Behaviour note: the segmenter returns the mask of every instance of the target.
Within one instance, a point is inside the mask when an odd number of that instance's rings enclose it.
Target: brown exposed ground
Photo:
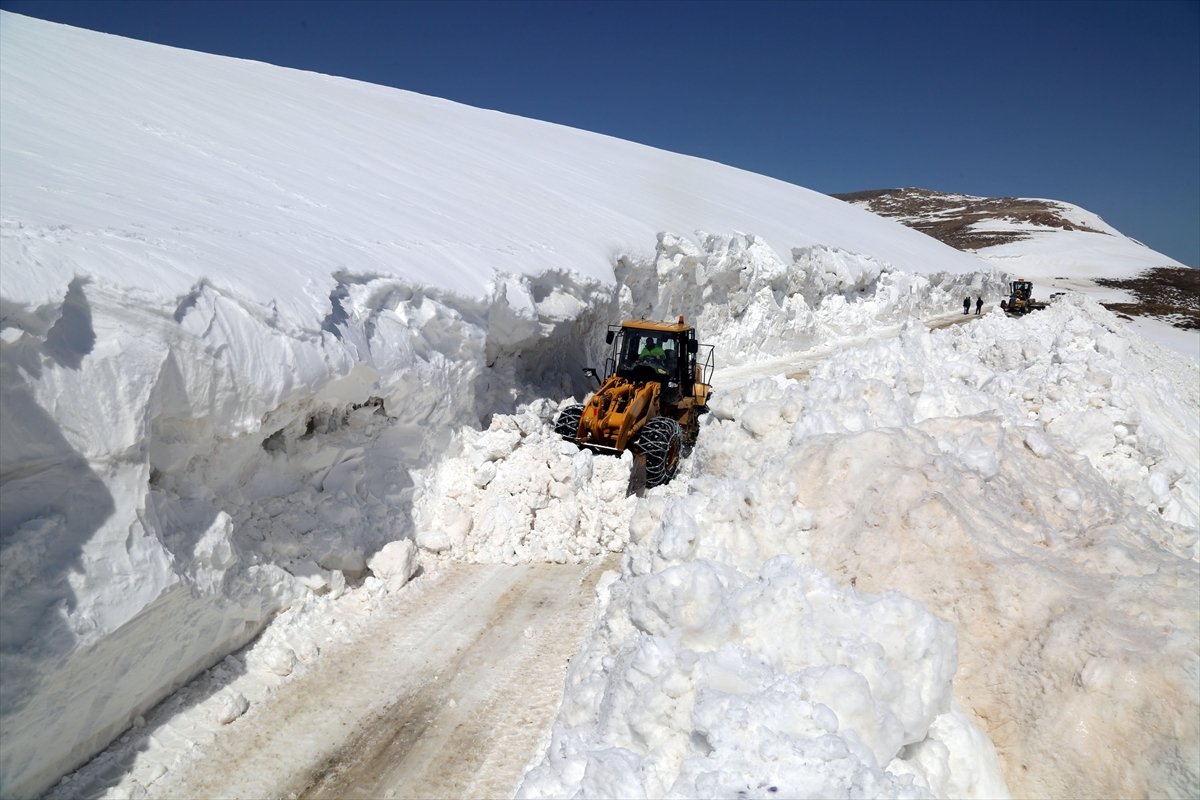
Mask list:
[[[1050,228],[1102,232],[1063,218],[1059,205],[1042,200],[1018,198],[989,198],[950,194],[918,188],[872,190],[831,195],[838,199],[855,204],[861,204],[878,215],[892,218],[960,250],[970,251],[1029,238],[1027,233],[1016,231],[979,231],[970,229],[973,224],[986,220],[1003,219]]]
[[[1159,267],[1144,272],[1131,278],[1117,279],[1095,279],[1097,284],[1111,288],[1118,288],[1131,292],[1137,299],[1138,303],[1103,303],[1107,308],[1121,315],[1149,315],[1159,317],[1177,327],[1185,329],[1200,329],[1200,269]]]

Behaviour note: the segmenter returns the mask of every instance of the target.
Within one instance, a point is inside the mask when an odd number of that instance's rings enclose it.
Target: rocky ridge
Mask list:
[[[1009,197],[980,197],[912,187],[838,193],[831,196],[885,217],[891,218],[959,250],[989,257],[988,249],[1034,239],[1036,235],[1056,231],[1072,231],[1124,238],[1099,218],[1075,206],[1052,200]],[[1127,319],[1131,316],[1155,317],[1178,328],[1200,330],[1200,271],[1173,263],[1150,267],[1124,277],[1089,277],[1096,286],[1125,290],[1133,297],[1131,302],[1102,302],[1106,307]]]

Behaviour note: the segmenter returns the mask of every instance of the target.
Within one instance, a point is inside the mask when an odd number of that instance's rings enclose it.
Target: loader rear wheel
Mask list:
[[[676,421],[668,417],[655,417],[645,423],[637,439],[638,447],[645,456],[646,470],[646,486],[653,487],[667,483],[674,477],[679,467],[683,449],[683,436],[682,429]]]
[[[578,426],[584,409],[584,404],[574,404],[568,406],[561,411],[555,423],[555,433],[572,442],[577,441]]]

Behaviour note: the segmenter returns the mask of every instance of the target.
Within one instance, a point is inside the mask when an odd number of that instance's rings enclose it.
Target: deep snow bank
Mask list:
[[[564,402],[581,400],[589,387],[552,371],[561,364],[579,376],[583,365],[602,367],[605,356],[604,333],[607,323],[634,317],[669,320],[681,314],[696,327],[701,341],[714,344],[718,364],[745,363],[802,350],[812,345],[957,308],[963,294],[995,291],[1004,277],[993,273],[966,275],[916,275],[896,271],[870,257],[822,247],[794,250],[790,265],[753,235],[701,235],[698,242],[662,233],[654,258],[643,261],[623,256],[616,265],[620,283],[611,301],[598,306],[585,323],[568,329],[583,353],[548,365],[527,350],[522,356],[528,367],[539,363],[544,397]],[[419,492],[414,513],[418,542],[427,550],[480,561],[581,560],[621,547],[627,539],[632,500],[624,497],[631,461],[594,456],[565,444],[549,430],[558,412],[559,402],[530,404],[518,414],[494,416],[487,430],[459,430],[444,459],[417,474]]]
[[[522,795],[781,795],[1001,796],[1006,792],[983,728],[996,740],[1010,785],[1021,795],[1138,794],[1186,795],[1197,782],[1195,712],[1194,535],[1168,519],[1187,498],[1196,465],[1186,458],[1158,500],[1142,492],[1193,440],[1198,399],[1195,366],[1160,354],[1095,305],[1077,302],[1020,321],[994,315],[930,335],[912,325],[897,339],[871,344],[806,368],[803,379],[729,383],[680,479],[641,500],[623,498],[622,462],[568,448],[550,432],[555,405],[541,400],[462,431],[463,455],[433,466],[417,479],[417,511],[436,509],[449,491],[456,513],[425,518],[457,521],[461,528],[420,531],[435,550],[477,560],[585,557],[632,535],[621,577],[606,586],[602,622],[570,671],[566,700],[545,761],[526,777]],[[312,657],[311,629],[297,624],[306,611],[329,603],[310,594],[246,654],[212,671],[245,670],[267,680]],[[192,717],[239,714],[255,695],[207,700]],[[140,764],[135,778],[148,786],[173,758],[169,747]],[[1094,445],[1103,431],[1078,423],[1094,410],[1104,414],[1114,434],[1108,449]],[[383,584],[369,578],[341,600],[370,605]],[[1110,469],[1116,454],[1142,465],[1140,473]],[[156,731],[155,749],[183,731]],[[191,725],[188,742],[213,735]]]
[[[695,557],[699,523],[667,507],[660,527],[637,525],[645,535],[612,591],[599,631],[570,669],[564,703],[544,763],[526,774],[519,797],[775,797],[1001,797],[1007,795],[992,746],[956,706],[950,693],[957,659],[953,628],[932,616],[918,603],[895,593],[873,596],[837,585],[831,577],[780,554],[749,574],[726,562]]]
[[[100,747],[174,687],[251,639],[273,614],[309,592],[338,592],[365,572],[367,558],[387,542],[415,535],[425,548],[462,557],[576,559],[624,544],[621,463],[560,452],[543,486],[569,468],[584,489],[568,493],[581,510],[537,515],[534,470],[519,468],[519,501],[505,506],[515,518],[494,525],[495,533],[524,539],[462,550],[462,494],[509,492],[504,475],[491,486],[486,462],[508,458],[514,440],[467,443],[476,477],[468,485],[454,460],[442,467],[438,492],[426,492],[413,522],[414,471],[435,465],[455,436],[472,439],[471,428],[530,400],[583,394],[582,364],[598,364],[605,324],[632,313],[690,313],[731,357],[778,353],[836,332],[888,323],[903,313],[945,310],[965,288],[999,280],[995,276],[906,276],[868,257],[822,248],[798,250],[791,266],[752,236],[700,236],[697,243],[664,234],[651,259],[621,258],[616,267],[628,281],[621,289],[567,274],[497,276],[489,298],[475,300],[387,278],[342,278],[322,329],[311,334],[286,329],[272,310],[201,281],[171,309],[99,278],[77,278],[61,303],[32,308],[6,302],[3,345],[4,579],[4,720],[13,742],[3,752],[6,789],[17,795],[44,784]],[[541,406],[530,432],[536,435],[553,408]],[[572,543],[581,525],[592,532],[587,546]],[[703,278],[708,296],[693,288]]]
[[[754,796],[997,796],[1005,791],[978,723],[994,740],[1009,785],[1018,796],[1189,796],[1200,783],[1200,681],[1196,508],[1197,366],[1140,340],[1096,304],[1078,299],[1020,321],[999,314],[933,334],[913,323],[897,338],[846,351],[820,363],[803,380],[765,379],[722,393],[686,468],[686,484],[655,489],[631,519],[632,542],[594,639],[570,670],[566,699],[544,761],[526,776],[521,796]],[[956,639],[928,611],[955,624]]]
[[[94,751],[170,690],[254,636],[273,613],[310,591],[337,591],[366,571],[366,558],[387,542],[407,535],[412,469],[437,455],[451,427],[477,423],[483,409],[509,408],[523,371],[516,359],[529,338],[542,343],[529,349],[551,363],[559,353],[542,338],[557,325],[573,326],[588,315],[539,317],[529,294],[538,282],[513,279],[490,301],[464,301],[383,280],[348,293],[346,319],[329,331],[305,337],[282,333],[253,305],[202,284],[171,314],[98,280],[77,280],[63,304],[31,310],[8,306],[0,362],[4,518],[2,548],[4,776],[5,795],[30,794]],[[541,297],[551,307],[571,283],[556,275]],[[583,286],[571,293],[587,302],[591,290]],[[567,308],[587,308],[574,297]]]

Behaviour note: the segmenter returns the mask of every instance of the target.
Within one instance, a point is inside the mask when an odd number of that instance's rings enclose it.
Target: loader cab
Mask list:
[[[657,380],[661,382],[673,381],[677,382],[680,376],[681,356],[686,350],[686,340],[678,333],[630,328],[623,328],[619,334],[617,374],[632,380]]]
[[[696,383],[708,384],[712,370],[712,346],[698,344],[694,329],[680,318],[679,323],[669,323],[647,320],[632,320],[609,328],[606,339],[611,348],[609,357],[606,361],[606,375],[614,374],[635,382],[658,381],[662,387],[662,397],[668,404],[675,404],[685,397],[692,397],[697,390]]]
[[[656,380],[666,388],[667,384],[678,385],[685,372],[689,344],[684,331],[665,331],[624,325],[608,332],[608,343],[613,344],[610,370],[624,378],[637,381]]]

